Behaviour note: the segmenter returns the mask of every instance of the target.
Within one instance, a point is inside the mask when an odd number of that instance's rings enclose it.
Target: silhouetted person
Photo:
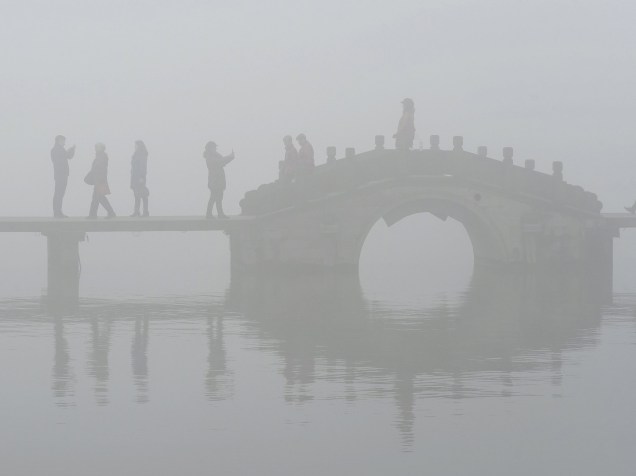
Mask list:
[[[210,196],[207,208],[206,218],[213,218],[212,210],[216,203],[217,214],[219,218],[227,218],[224,213],[222,204],[224,192],[226,188],[226,179],[224,167],[234,159],[234,152],[227,156],[222,156],[217,150],[217,146],[215,142],[211,141],[206,144],[203,156],[205,158],[208,170],[208,187],[210,191]]]
[[[115,213],[107,198],[110,193],[107,177],[108,173],[108,157],[106,153],[104,144],[99,143],[95,145],[96,156],[92,164],[92,167],[85,179],[86,183],[94,186],[93,195],[88,218],[97,218],[97,211],[100,203],[108,213],[108,218],[115,217]]]
[[[75,151],[75,145],[65,150],[65,144],[66,138],[59,134],[55,139],[55,143],[50,153],[54,171],[54,175],[55,187],[53,199],[53,215],[57,218],[62,218],[66,217],[62,211],[63,200],[67,186],[69,173],[69,166],[68,161],[73,158]]]
[[[313,169],[315,165],[314,156],[314,151],[313,147],[309,142],[304,134],[300,133],[296,138],[299,145],[298,156],[298,163],[299,175],[306,175],[310,173]]]
[[[294,145],[292,136],[288,135],[283,138],[285,153],[284,160],[280,163],[279,178],[286,183],[291,182],[296,176],[298,164],[298,152]]]
[[[413,146],[415,133],[414,118],[415,109],[413,99],[407,98],[402,101],[403,108],[403,112],[398,124],[397,132],[394,135],[397,150],[410,150]]]
[[[146,185],[147,165],[147,160],[148,154],[144,141],[138,140],[135,143],[135,150],[131,160],[131,184],[130,186],[134,193],[135,202],[132,217],[139,217],[141,204],[143,201],[143,217],[149,217],[148,204],[149,190]]]

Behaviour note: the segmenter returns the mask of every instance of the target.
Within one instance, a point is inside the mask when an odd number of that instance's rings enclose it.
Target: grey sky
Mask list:
[[[117,210],[129,206],[128,171],[135,138],[145,139],[150,152],[149,174],[155,213],[202,213],[206,193],[205,168],[201,154],[205,141],[215,139],[223,152],[236,151],[237,159],[228,169],[227,209],[235,213],[244,191],[276,177],[282,135],[305,132],[316,148],[318,164],[323,161],[325,146],[336,145],[340,155],[348,145],[364,150],[372,147],[374,134],[392,135],[400,112],[399,100],[406,95],[415,98],[417,132],[426,147],[430,133],[441,134],[443,146],[450,147],[451,135],[463,134],[467,150],[485,144],[496,158],[505,144],[515,147],[516,159],[535,158],[540,170],[549,170],[552,159],[565,161],[565,179],[599,193],[607,208],[616,208],[636,195],[636,181],[630,176],[635,73],[633,20],[636,9],[631,2],[569,1],[407,1],[385,2],[320,1],[228,2],[186,1],[5,1],[0,2],[1,73],[0,101],[3,106],[0,148],[4,169],[0,182],[3,195],[22,198],[0,204],[0,214],[49,214],[52,175],[48,152],[55,134],[61,133],[78,146],[66,201],[68,213],[84,214],[91,191],[81,180],[92,160],[94,142],[106,142],[110,156],[112,200]]]

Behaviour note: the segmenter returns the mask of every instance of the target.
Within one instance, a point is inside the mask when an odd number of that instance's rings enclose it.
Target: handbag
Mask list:
[[[89,185],[95,185],[95,181],[94,176],[92,170],[88,172],[89,173],[85,176],[84,181],[85,183]]]

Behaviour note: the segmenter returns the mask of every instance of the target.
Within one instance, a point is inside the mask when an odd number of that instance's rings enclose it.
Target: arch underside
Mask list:
[[[389,208],[373,219],[360,243],[360,252],[371,228],[380,218],[390,227],[408,216],[423,213],[429,213],[444,221],[449,218],[455,219],[464,226],[472,245],[474,258],[476,263],[496,263],[505,262],[507,255],[507,247],[495,226],[469,207],[451,199],[441,198],[419,198],[406,200]]]

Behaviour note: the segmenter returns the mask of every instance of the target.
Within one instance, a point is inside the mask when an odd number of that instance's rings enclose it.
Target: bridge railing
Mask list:
[[[465,179],[470,182],[495,189],[502,193],[521,194],[589,213],[599,213],[603,205],[594,194],[564,182],[560,174],[550,175],[526,168],[463,151],[422,150],[417,151],[373,150],[318,166],[309,174],[290,183],[279,181],[262,185],[258,189],[247,193],[241,202],[242,214],[247,215],[259,215],[274,212],[333,194],[349,192],[375,182],[412,177],[440,177],[447,176]]]

